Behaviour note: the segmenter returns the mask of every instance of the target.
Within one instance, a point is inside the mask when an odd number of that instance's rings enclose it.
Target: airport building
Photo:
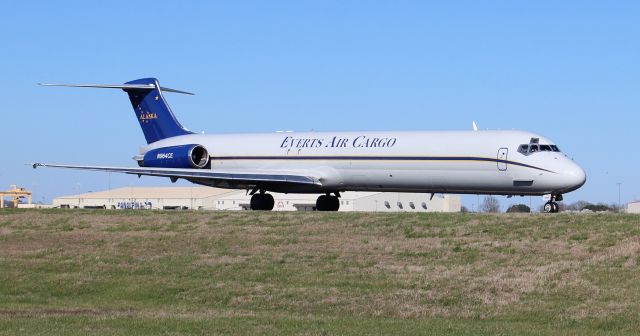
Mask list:
[[[640,201],[634,201],[627,204],[627,213],[629,213],[640,214]]]
[[[126,187],[111,190],[59,197],[53,200],[53,206],[63,208],[137,209],[161,209],[228,210],[249,210],[250,196],[243,190],[233,190],[204,187]],[[461,208],[461,200],[459,195],[446,195],[436,194],[432,199],[430,194],[418,193],[347,192],[343,192],[340,199],[340,211],[417,212],[459,212]],[[275,200],[274,211],[315,211],[315,203],[318,195],[312,194],[286,194],[272,193]]]
[[[53,203],[53,207],[68,208],[93,208],[116,209],[163,209],[167,210],[178,209],[200,209],[207,210],[216,208],[215,206],[217,198],[229,192],[229,190],[223,189],[203,187],[125,187],[106,191],[92,192],[76,195],[65,196],[54,198]]]

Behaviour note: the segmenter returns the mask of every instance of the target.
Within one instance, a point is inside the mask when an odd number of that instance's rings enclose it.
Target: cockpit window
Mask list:
[[[560,149],[555,145],[538,144],[531,142],[533,143],[527,144],[523,144],[518,147],[518,152],[524,155],[530,155],[537,152],[560,152]]]
[[[518,152],[523,154],[526,155],[528,154],[529,146],[525,144],[519,146]]]

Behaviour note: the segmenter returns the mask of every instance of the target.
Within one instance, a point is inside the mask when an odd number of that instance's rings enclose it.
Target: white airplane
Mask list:
[[[196,184],[222,188],[245,189],[252,195],[250,205],[253,210],[272,210],[275,199],[267,192],[294,193],[320,193],[315,208],[321,211],[338,211],[340,193],[346,191],[420,192],[432,194],[437,193],[515,195],[546,195],[550,197],[544,208],[545,212],[556,212],[564,194],[580,188],[586,181],[585,171],[560,150],[551,140],[536,134],[520,131],[430,131],[376,132],[282,132],[258,134],[230,134],[208,135],[194,133],[181,126],[165,101],[162,92],[190,93],[161,87],[156,78],[144,78],[117,85],[75,84],[40,84],[48,86],[60,86],[122,89],[127,93],[148,144],[134,158],[140,166],[134,168],[102,166],[67,165],[35,163],[33,167],[53,167],[165,177],[173,182],[184,179]]]

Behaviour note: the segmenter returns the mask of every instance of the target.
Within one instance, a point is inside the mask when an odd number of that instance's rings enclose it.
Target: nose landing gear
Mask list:
[[[559,212],[559,206],[557,202],[555,201],[562,201],[563,198],[562,195],[553,195],[552,193],[551,198],[548,202],[546,202],[543,208],[544,212],[547,213],[555,213]]]
[[[557,203],[549,201],[545,203],[544,208],[544,212],[547,213],[554,213],[558,212],[559,207]]]

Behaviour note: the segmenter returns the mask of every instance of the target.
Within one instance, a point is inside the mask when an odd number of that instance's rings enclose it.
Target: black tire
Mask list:
[[[552,202],[553,211],[551,212],[556,213],[560,212],[559,211],[559,207],[558,203],[554,202]]]
[[[251,198],[250,202],[250,206],[251,210],[269,211],[273,209],[275,202],[273,196],[270,194],[254,194]]]
[[[543,208],[544,212],[547,213],[553,213],[554,208],[552,202],[546,202]]]
[[[327,198],[327,202],[329,206],[329,211],[338,211],[340,205],[339,198],[335,196],[330,196],[328,197]]]
[[[260,210],[261,208],[261,201],[262,199],[261,194],[253,194],[250,200],[250,209],[253,210]]]
[[[263,206],[262,210],[269,211],[271,211],[274,207],[275,203],[274,198],[271,194],[263,194]]]
[[[322,196],[319,196],[316,202],[316,210],[319,211],[338,211],[340,205],[338,197],[336,196],[320,195]]]
[[[316,211],[327,211],[327,197],[326,195],[322,195],[318,197],[316,201]]]

